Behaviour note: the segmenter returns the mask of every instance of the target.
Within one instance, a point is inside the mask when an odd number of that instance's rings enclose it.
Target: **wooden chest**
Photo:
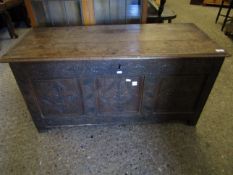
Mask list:
[[[82,27],[41,28],[33,29],[23,40],[0,59],[1,62],[9,62],[17,82],[27,104],[28,108],[37,127],[40,131],[59,126],[84,125],[125,123],[140,122],[138,123],[161,121],[184,121],[195,126],[226,55],[225,51],[212,41],[193,24],[147,24],[145,25],[125,25]]]

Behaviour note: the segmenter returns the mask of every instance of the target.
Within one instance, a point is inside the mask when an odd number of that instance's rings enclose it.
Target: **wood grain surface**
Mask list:
[[[204,33],[193,24],[144,24],[142,25],[125,25],[91,26],[66,27],[48,28],[39,28],[33,29],[26,35],[24,39],[15,46],[0,59],[0,62],[22,62],[45,61],[72,60],[86,60],[131,59],[144,59],[171,58],[224,57],[226,56],[226,52],[213,41]]]

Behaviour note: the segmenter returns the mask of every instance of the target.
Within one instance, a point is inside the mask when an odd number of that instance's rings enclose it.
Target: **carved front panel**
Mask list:
[[[103,78],[98,78],[96,82],[98,90],[97,101],[97,106],[99,113],[112,113],[113,115],[119,113],[117,114],[122,113],[139,112],[140,110],[141,98],[143,82],[143,78],[139,77],[101,77]]]
[[[187,113],[196,111],[197,103],[199,100],[202,89],[204,88],[205,76],[188,76],[182,75],[180,76],[167,76],[163,77],[151,78],[146,79],[145,91],[144,100],[144,108],[145,112],[162,113]]]
[[[33,87],[38,104],[44,116],[48,115],[63,114],[83,114],[83,112],[82,95],[80,86],[78,80],[74,79],[59,79],[55,80],[34,80],[32,81]]]
[[[57,126],[72,125],[96,124],[138,122],[177,119],[191,120],[195,124],[207,98],[223,60],[218,62],[215,62],[209,59],[193,59],[174,59],[134,60],[72,61],[50,62],[16,63],[10,64],[17,81],[34,121],[39,129],[44,129]],[[120,70],[121,74],[116,73]]]

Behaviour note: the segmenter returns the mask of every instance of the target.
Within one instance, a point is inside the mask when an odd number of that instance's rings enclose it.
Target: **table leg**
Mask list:
[[[216,24],[218,20],[222,10],[222,8],[224,4],[224,0],[222,0],[221,5],[218,12],[215,22]]]
[[[233,0],[232,0],[228,8],[227,13],[224,20],[221,30],[223,31],[224,28],[229,17],[230,12],[232,7],[233,7]]]
[[[15,32],[15,29],[12,23],[11,17],[10,16],[8,12],[6,11],[5,11],[2,13],[3,19],[7,27],[9,34],[11,38],[18,38],[18,36]]]

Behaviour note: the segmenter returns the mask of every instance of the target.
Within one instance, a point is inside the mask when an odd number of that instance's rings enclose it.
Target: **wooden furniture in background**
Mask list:
[[[232,21],[233,17],[231,16],[230,15],[231,10],[233,7],[233,0],[222,0],[218,13],[216,19],[215,23],[217,23],[220,16],[221,16],[225,17],[223,22],[221,30],[223,31],[223,30],[225,26],[228,21]],[[226,14],[223,15],[222,13],[221,15],[222,9],[224,6],[225,1],[227,3],[229,3],[228,7],[227,5],[227,10]]]
[[[94,7],[94,4],[93,0],[82,0],[81,6],[83,19],[82,18],[83,22],[83,25],[94,25],[95,23]]]
[[[117,25],[45,28],[35,28],[28,33],[25,38],[0,59],[0,62],[8,62],[13,72],[17,82],[27,104],[28,108],[37,127],[41,131],[54,127],[78,125],[114,124],[119,123],[140,123],[162,121],[186,121],[190,124],[195,125],[199,117],[226,55],[225,51],[194,25],[190,24],[145,24],[143,25]]]
[[[24,2],[21,0],[1,0],[0,3],[0,16],[3,22],[4,22],[7,27],[9,34],[11,38],[17,38],[18,36],[15,31],[15,28],[12,22],[11,16],[10,15],[8,11],[10,9],[15,7],[19,5]]]
[[[231,19],[230,23],[226,25],[226,28],[224,32],[226,35],[233,36],[233,19]]]
[[[203,1],[205,0],[191,0],[190,3],[191,4],[195,5],[199,5],[203,4]]]
[[[106,24],[117,24],[140,23],[145,23],[147,18],[147,0],[25,0],[26,4],[33,26],[58,26],[81,25]]]
[[[82,0],[27,0],[27,1],[26,5],[31,12],[32,13],[29,13],[30,17],[34,22],[34,26],[53,26],[74,25],[81,25],[82,23],[81,13],[80,8],[80,1]]]
[[[37,25],[37,24],[34,11],[31,3],[31,0],[24,0],[24,3],[27,10],[28,16],[30,20],[30,24],[32,27],[36,27]]]
[[[173,19],[177,18],[176,17],[176,13],[175,15],[174,11],[173,11],[166,7],[165,9],[165,6],[166,0],[160,0],[159,2],[154,0],[148,0],[149,5],[148,12],[148,17],[147,19],[149,23],[163,23],[164,21],[168,21],[168,23],[171,23]]]
[[[222,0],[204,0],[203,3],[205,5],[215,5],[220,6],[222,2]],[[224,0],[226,1],[224,5],[228,5],[228,1],[227,3],[228,0]]]
[[[143,24],[147,23],[148,9],[148,0],[141,0],[142,5],[141,6],[142,11],[141,14],[142,14],[141,17],[141,23]]]

